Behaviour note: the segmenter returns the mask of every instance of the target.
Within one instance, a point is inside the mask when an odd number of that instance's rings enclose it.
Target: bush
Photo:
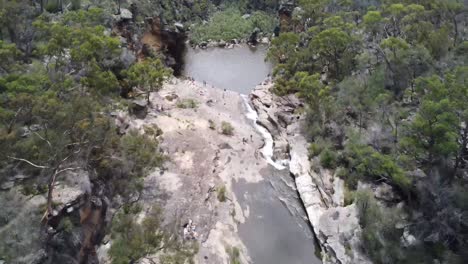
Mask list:
[[[157,208],[153,208],[147,217],[143,221],[141,224],[136,223],[133,214],[127,214],[123,212],[118,213],[112,224],[112,234],[113,242],[109,251],[109,254],[112,260],[112,263],[119,264],[127,264],[139,259],[146,255],[154,252],[154,250],[160,246],[163,240],[163,236],[160,231],[160,210]]]
[[[221,125],[221,133],[225,135],[232,136],[234,133],[234,128],[230,123],[223,121]]]
[[[229,259],[230,257],[230,263],[235,264],[241,264],[240,257],[240,252],[239,248],[235,247],[233,247],[228,249]]]
[[[71,3],[71,9],[74,10],[79,10],[81,7],[81,0],[72,0]]]
[[[51,13],[55,13],[60,11],[59,0],[48,0],[46,5],[45,6],[45,10]]]
[[[223,186],[217,189],[217,197],[220,202],[225,202],[227,200],[226,195],[226,188],[227,187]]]
[[[337,156],[335,152],[327,148],[323,150],[320,155],[320,162],[322,166],[329,169],[333,169],[336,168],[337,160]]]
[[[186,109],[190,109],[197,108],[198,104],[194,99],[186,99],[182,100],[177,103],[177,107],[179,108]]]
[[[346,148],[346,153],[348,168],[351,172],[353,174],[359,177],[363,176],[370,180],[377,181],[381,181],[383,180],[396,187],[403,192],[407,192],[411,186],[411,181],[405,174],[403,170],[394,160],[392,156],[379,153],[369,146],[362,145],[353,143],[349,143]]]
[[[267,33],[272,33],[276,23],[274,18],[261,11],[254,12],[250,18],[244,19],[241,12],[235,8],[229,8],[225,10],[215,13],[210,21],[205,24],[198,24],[192,28],[192,33],[191,38],[194,43],[198,44],[205,41],[212,40],[218,41],[221,40],[244,39],[248,37],[256,27],[261,31]]]
[[[347,206],[353,203],[355,199],[355,192],[350,190],[350,189],[345,186],[344,193],[344,206]]]
[[[308,148],[309,158],[312,158],[317,156],[321,154],[323,150],[327,148],[330,149],[332,144],[328,141],[325,140],[321,137],[316,137],[314,142],[311,143]]]
[[[216,128],[215,122],[214,121],[210,119],[209,121],[208,119],[209,125],[209,127],[211,130],[215,130]]]

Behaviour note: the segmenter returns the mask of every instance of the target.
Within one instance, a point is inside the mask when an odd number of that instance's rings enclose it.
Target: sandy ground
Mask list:
[[[248,254],[237,233],[237,224],[243,222],[248,214],[248,209],[242,210],[232,190],[232,181],[243,179],[248,182],[257,182],[263,179],[259,171],[267,166],[259,151],[264,143],[260,135],[256,132],[251,123],[245,116],[245,105],[240,95],[234,92],[221,90],[185,80],[174,79],[158,93],[153,94],[151,98],[153,108],[145,119],[133,120],[131,126],[138,129],[155,124],[163,130],[161,148],[172,159],[166,163],[164,170],[154,172],[146,178],[144,201],[148,204],[157,201],[164,203],[165,223],[172,226],[173,231],[183,233],[182,225],[190,219],[196,224],[199,237],[200,249],[196,259],[197,263],[229,263],[228,250],[233,247],[240,248],[242,263],[249,263]],[[184,109],[177,107],[177,103],[188,99],[197,101],[197,108]],[[222,121],[229,122],[234,128],[234,135],[228,136],[221,134]],[[217,196],[219,188],[226,187],[226,202],[220,202]],[[215,129],[210,128],[210,119],[216,125]]]

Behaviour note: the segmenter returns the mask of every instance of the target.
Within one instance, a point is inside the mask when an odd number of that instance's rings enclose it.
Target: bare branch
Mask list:
[[[41,139],[47,143],[50,148],[52,148],[52,146],[50,142],[50,141],[47,140],[38,133],[36,132],[33,133],[35,134]]]
[[[32,163],[32,162],[25,159],[17,158],[9,156],[7,157],[14,160],[22,161],[25,162],[34,167],[44,169],[51,168],[47,166],[43,166]]]
[[[62,169],[55,172],[55,175],[57,175],[66,171],[77,170],[82,168],[80,167],[70,167],[68,168]]]

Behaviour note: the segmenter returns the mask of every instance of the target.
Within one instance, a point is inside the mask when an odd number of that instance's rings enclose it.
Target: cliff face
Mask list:
[[[251,101],[260,116],[258,122],[269,130],[275,141],[275,159],[289,159],[289,169],[295,180],[296,186],[308,215],[309,219],[322,250],[322,259],[324,263],[371,263],[360,250],[360,236],[361,230],[358,219],[357,211],[354,205],[344,206],[344,182],[329,171],[320,167],[309,160],[307,148],[308,144],[305,138],[301,133],[301,127],[304,122],[304,115],[297,112],[303,105],[293,94],[287,97],[277,97],[269,91],[273,84],[265,84],[257,87],[250,95]]]

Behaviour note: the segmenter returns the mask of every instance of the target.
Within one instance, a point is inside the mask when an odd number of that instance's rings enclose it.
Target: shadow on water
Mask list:
[[[249,211],[249,216],[244,223],[239,226],[239,233],[249,251],[250,256],[254,264],[317,264],[321,262],[315,254],[316,249],[315,238],[313,233],[307,220],[305,212],[297,194],[293,180],[287,170],[279,171],[270,166],[260,172],[266,179],[258,183],[248,183],[244,181],[234,182],[233,187],[234,191],[243,210]]]

